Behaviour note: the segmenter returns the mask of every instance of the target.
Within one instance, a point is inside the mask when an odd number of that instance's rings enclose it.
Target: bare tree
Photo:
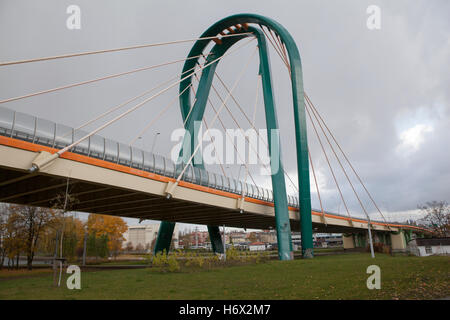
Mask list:
[[[27,266],[28,270],[32,270],[32,264],[37,246],[37,243],[42,232],[48,225],[49,223],[53,222],[54,214],[50,209],[18,205],[11,205],[10,208],[11,212],[16,224],[21,226],[25,238],[25,242],[24,246],[27,257]]]
[[[445,201],[432,201],[427,203],[424,205],[419,205],[418,207],[426,216],[420,220],[423,224],[430,228],[437,236],[442,237],[450,236],[450,205]]]
[[[133,251],[134,249],[132,242],[130,242],[130,241],[126,243],[126,247],[125,249],[127,253],[128,251],[128,253]]]

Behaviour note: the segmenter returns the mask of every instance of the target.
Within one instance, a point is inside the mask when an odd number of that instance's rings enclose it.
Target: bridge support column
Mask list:
[[[222,254],[225,252],[224,247],[219,228],[218,226],[208,226],[208,230],[212,247],[213,252]]]
[[[343,245],[344,249],[351,249],[355,248],[355,242],[353,234],[348,234],[350,235],[343,235]]]
[[[154,254],[165,251],[167,253],[169,252],[175,226],[175,222],[162,221],[159,230],[154,250]],[[219,226],[208,226],[208,230],[212,246],[213,252],[218,253],[224,253],[224,247],[220,233]]]
[[[169,252],[171,244],[173,233],[175,226],[175,222],[162,221],[160,225],[154,250],[154,254],[165,251],[167,253]]]
[[[405,251],[407,245],[404,234],[403,235],[404,231],[400,230],[399,232],[393,233],[390,234],[391,240],[392,251]]]

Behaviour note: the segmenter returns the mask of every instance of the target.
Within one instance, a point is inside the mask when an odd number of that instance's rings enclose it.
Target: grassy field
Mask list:
[[[52,288],[52,274],[38,273],[28,275],[24,272],[9,276],[6,270],[0,271],[0,299],[432,299],[450,296],[450,257],[413,257],[399,256],[395,257],[379,254],[373,259],[366,253],[341,255],[321,256],[311,260],[271,261],[265,263],[186,272],[168,273],[157,272],[151,269],[92,271],[81,272],[81,290],[70,290],[63,286],[59,288]],[[368,290],[365,282],[369,276],[366,272],[367,266],[377,264],[381,269],[381,290]]]

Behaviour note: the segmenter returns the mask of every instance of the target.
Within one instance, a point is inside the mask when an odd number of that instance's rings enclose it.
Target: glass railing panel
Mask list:
[[[209,175],[207,171],[203,169],[200,169],[201,175],[201,177],[200,184],[204,186],[208,186],[209,180]]]
[[[0,134],[2,135],[9,136],[11,135],[11,131],[14,120],[14,111],[6,108],[0,107]]]
[[[117,163],[118,158],[118,143],[113,141],[114,140],[106,139],[105,140],[105,149],[104,160]]]
[[[208,172],[208,181],[209,179],[208,185],[209,187],[214,188],[216,187],[216,183],[214,173],[210,172]]]
[[[142,169],[143,167],[143,152],[141,149],[134,147],[131,148],[131,153],[132,167],[135,168]]]
[[[252,196],[252,189],[250,184],[248,183],[246,183],[245,186],[245,195],[248,196]]]
[[[143,154],[144,159],[143,160],[144,166],[144,170],[150,172],[154,172],[154,167],[155,163],[154,160],[154,156],[152,153],[143,151],[145,152]]]
[[[165,166],[165,162],[163,157],[155,154],[154,156],[155,160],[155,173],[156,173],[164,175],[166,169]]]
[[[13,132],[12,137],[15,138],[32,142],[34,137],[35,129],[35,117],[25,114],[18,112],[16,112],[14,123]]]
[[[71,151],[74,152],[86,155],[88,155],[89,151],[89,139],[85,139],[72,148]],[[84,137],[89,133],[87,132],[82,130],[78,130],[74,132],[74,141],[78,141],[80,139]]]
[[[260,187],[256,186],[258,195],[257,194],[258,198],[258,199],[262,200],[263,198],[263,191],[262,187]]]
[[[266,188],[263,188],[262,193],[263,191],[263,200],[267,201],[269,200],[268,196],[268,192]]]
[[[34,142],[40,144],[48,146],[53,146],[53,144],[55,136],[55,123],[47,120],[38,118],[36,122],[36,135],[34,139]]]
[[[165,167],[166,165],[165,175],[169,177],[174,177],[174,176],[176,172],[175,167],[175,163],[171,160],[167,158],[165,158]],[[188,169],[189,168],[185,169],[188,170]]]
[[[119,161],[118,163],[122,165],[129,166],[131,165],[131,150],[130,145],[119,143]]]
[[[89,138],[90,139],[89,144],[89,156],[101,159],[103,159],[104,155],[105,147],[105,143],[104,138],[98,135],[94,135]]]
[[[218,174],[216,174],[216,178],[217,186],[218,189],[223,190],[224,188],[224,180],[222,175]]]
[[[239,179],[237,182],[236,193],[241,194],[242,194],[242,188],[243,184],[241,180],[240,182]]]
[[[236,193],[237,187],[236,183],[238,182],[235,179],[231,178],[230,179],[230,192]]]
[[[182,179],[188,182],[194,182],[194,171],[192,165],[190,164],[186,169],[183,175]],[[177,179],[180,173],[181,175],[181,173],[183,169],[183,165],[178,165],[177,168],[177,172],[176,177]]]
[[[191,182],[198,184],[202,183],[201,182],[201,172],[199,168],[195,167],[193,167],[193,181]]]
[[[214,188],[219,189],[218,184],[219,184],[218,175],[219,174],[213,173],[212,172],[213,177],[212,175],[212,181],[211,179],[213,186],[214,184]]]
[[[54,148],[60,149],[65,147],[69,145],[73,142],[73,128],[64,125],[58,124],[56,126],[56,135],[54,144]]]

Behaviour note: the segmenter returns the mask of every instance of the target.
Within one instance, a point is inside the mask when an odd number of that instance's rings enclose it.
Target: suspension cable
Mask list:
[[[255,97],[255,101],[253,114],[252,121],[252,125],[254,125],[256,117],[256,112],[258,103],[259,91],[261,80],[261,75],[258,75],[257,81],[257,85]],[[249,169],[247,166],[246,169],[244,183],[247,184],[247,178],[249,173]],[[245,196],[244,188],[242,188],[242,198],[246,197]],[[250,146],[250,141],[249,144]]]
[[[268,148],[268,143],[261,137],[258,131],[252,124],[252,123],[248,116],[239,103],[232,94],[231,97],[234,102],[238,108],[244,116],[248,122],[256,132],[258,136],[258,137]],[[299,190],[296,186],[289,174],[286,172],[284,168],[282,168],[285,175],[290,181],[296,192],[299,192]],[[228,87],[221,78],[217,72],[216,71],[215,75],[227,92],[229,92],[229,88]]]
[[[231,137],[227,131],[225,126],[220,116],[219,114],[218,119],[227,137],[233,146],[239,158],[243,163],[243,164],[247,169],[247,165],[245,163],[245,157],[242,157],[236,145]],[[212,108],[216,115],[218,112],[214,105],[209,97],[207,98],[208,102]],[[250,177],[254,184],[256,185],[256,183],[253,177],[249,172]],[[200,80],[196,77],[197,79],[195,80],[199,81]]]
[[[0,100],[0,104],[19,100],[40,95],[53,92],[59,91],[61,90],[79,86],[89,84],[100,81],[118,77],[139,72],[157,68],[193,59],[200,57],[200,54],[199,56],[176,60],[160,64],[154,65],[149,66],[128,71],[114,74],[84,81],[78,82],[63,86],[53,88],[24,95],[6,99]]]
[[[322,214],[322,216],[324,219],[325,224],[326,224],[325,215],[322,202],[318,185],[315,172],[313,163],[311,154],[309,150],[308,151],[309,159],[312,170],[315,183],[316,189],[317,192],[320,205]]]
[[[368,195],[371,201],[374,205],[386,223],[387,223],[386,219],[379,208],[375,201],[368,190],[360,177],[351,163],[346,154],[343,150],[333,134],[320,114],[306,93],[305,94],[305,98],[309,101],[312,108],[315,111],[327,130],[335,143],[338,147],[344,157],[361,184]]]
[[[284,51],[283,52],[283,47],[281,43],[281,40],[279,39],[277,34],[275,32],[275,36],[271,29],[269,29],[269,32],[272,37],[273,40],[282,56],[283,56],[285,63],[289,70],[290,70],[290,65],[287,57]]]
[[[255,39],[253,38],[248,41],[242,45],[237,47],[236,48],[213,60],[209,63],[205,65],[201,66],[200,70],[195,70],[191,73],[184,77],[162,90],[129,109],[125,112],[117,116],[113,119],[94,130],[90,133],[81,138],[75,142],[65,147],[57,152],[58,156],[62,154],[81,142],[100,131],[123,117],[128,114],[132,112],[153,99],[162,94],[181,82],[190,77],[194,74],[205,68],[210,65],[220,60],[224,57],[247,45]]]
[[[245,134],[245,133],[240,125],[223,99],[213,84],[212,85],[213,90],[222,103],[224,103],[225,108],[235,124],[240,129],[242,134],[248,143],[249,145],[256,154],[258,158],[258,159],[263,165],[267,169],[269,166],[266,164],[264,164],[258,152]],[[257,132],[252,123],[250,123],[253,127],[255,131],[256,132]],[[231,95],[233,93],[229,92],[230,96]]]
[[[317,130],[308,108],[305,108],[309,116],[309,118],[316,134],[318,140],[320,144],[331,172],[337,188],[341,198],[343,202],[347,212],[348,215],[351,219],[350,213],[344,198],[337,180],[333,170],[326,152],[323,145],[319,134]]]
[[[221,170],[224,176],[227,177],[226,173],[222,164],[218,156],[218,152],[215,143],[216,145],[215,140],[213,141],[211,133],[210,133],[208,124],[205,117],[203,117],[203,121],[207,130],[209,137],[214,149],[216,157],[216,159],[219,164],[221,168]],[[196,96],[196,92],[191,83],[190,86],[194,95],[194,97]],[[186,119],[188,118],[190,113],[189,111],[188,117],[187,115]],[[197,75],[195,75],[195,78],[197,78]],[[194,108],[191,108],[190,112],[191,111]]]
[[[260,25],[260,27],[266,36],[266,37],[269,41],[277,53],[288,69],[289,69],[289,68],[286,61],[284,59],[282,53],[278,51],[278,49],[266,32],[263,27],[263,26]]]
[[[150,47],[154,47],[173,44],[189,42],[204,40],[209,40],[218,39],[218,36],[211,36],[209,37],[205,37],[192,39],[178,40],[174,41],[157,43],[140,45],[131,46],[118,48],[83,52],[77,53],[73,53],[61,55],[53,56],[38,58],[23,60],[12,61],[0,63],[0,67],[4,66],[28,63],[42,61],[61,59],[73,57],[83,56],[97,54],[101,54],[109,52],[116,52],[120,51],[136,49]],[[225,37],[230,37],[246,35],[252,34],[252,32],[245,32],[247,33],[227,34],[221,34],[220,38]]]
[[[248,61],[244,68],[242,70],[238,78],[235,82],[233,86],[231,91],[233,91],[236,87],[242,77],[243,73],[247,70],[247,68],[254,56],[256,52],[257,48],[256,47],[251,57]],[[195,155],[198,152],[200,145],[199,143],[180,174],[177,179],[177,182],[179,182],[185,171]],[[225,100],[220,107],[218,111],[212,121],[211,126],[213,126],[225,104],[226,100],[230,97],[230,94],[228,94]]]
[[[142,130],[130,141],[129,145],[132,146],[138,138],[142,136],[156,121],[160,119],[160,118],[170,107],[174,105],[177,100],[185,91],[191,87],[191,85],[189,85],[177,96],[176,96],[171,100],[169,104],[168,104],[161,110],[159,114],[146,125],[143,130]]]
[[[340,160],[324,129],[317,116],[312,109],[310,105],[308,100],[306,100],[307,104],[306,103],[307,108],[309,107],[315,118],[317,123],[318,123],[321,130],[327,141],[341,168],[351,187],[358,201],[366,216],[368,216],[368,215],[367,211],[353,185],[353,184],[347,174],[347,173]]]
[[[128,100],[120,104],[109,109],[103,113],[92,119],[82,124],[73,130],[75,131],[79,130],[87,126],[113,112],[134,101],[146,95],[180,77],[177,73],[177,75],[164,82]],[[182,73],[182,76],[185,72],[186,73],[194,69],[195,68],[191,68]],[[71,130],[64,135],[62,136],[64,137],[73,132]]]

